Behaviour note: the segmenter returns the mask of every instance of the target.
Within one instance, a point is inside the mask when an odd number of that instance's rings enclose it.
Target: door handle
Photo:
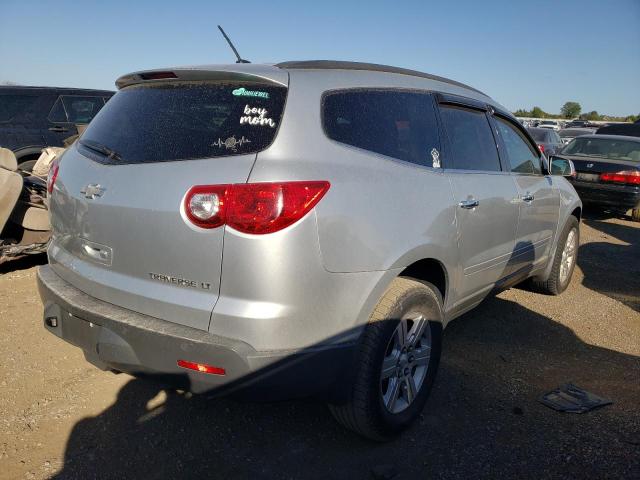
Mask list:
[[[464,209],[472,209],[478,207],[480,202],[475,199],[471,198],[469,199],[463,200],[459,202],[458,206]]]
[[[68,130],[67,128],[59,126],[53,126],[55,127],[51,127],[47,130],[54,132],[67,132]]]
[[[529,203],[533,202],[535,196],[528,192],[525,195],[521,196],[522,201]]]

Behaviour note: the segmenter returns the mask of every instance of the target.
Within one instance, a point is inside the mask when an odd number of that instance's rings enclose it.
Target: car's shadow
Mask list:
[[[608,240],[610,236],[614,241],[591,242],[584,244],[580,247],[578,258],[578,264],[584,275],[583,285],[590,289],[606,295],[623,303],[636,311],[640,313],[640,256],[640,229],[630,224],[613,223],[606,221],[612,216],[601,212],[591,212],[587,211],[583,219],[585,224],[601,233],[603,240]]]
[[[0,263],[0,276],[4,274],[16,271],[25,270],[39,265],[43,265],[47,263],[47,255],[44,253],[40,254],[29,255],[16,259],[11,259],[5,260]]]
[[[97,416],[81,420],[75,425],[66,445],[63,468],[56,478],[371,478],[371,470],[386,464],[399,473],[395,478],[631,478],[640,474],[640,391],[638,385],[640,358],[583,343],[570,329],[501,296],[490,298],[474,311],[453,322],[446,331],[440,374],[420,421],[398,439],[386,444],[370,443],[336,425],[323,405],[314,402],[250,403],[224,399],[209,399],[165,390],[152,380],[132,379],[121,390],[115,403]],[[537,399],[544,393],[568,381],[615,401],[611,406],[582,415],[560,414],[538,403]]]

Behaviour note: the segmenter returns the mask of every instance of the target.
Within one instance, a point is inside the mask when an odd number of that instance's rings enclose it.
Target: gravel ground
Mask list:
[[[445,334],[442,363],[436,384],[419,423],[389,444],[375,444],[361,439],[337,426],[323,405],[310,402],[254,404],[225,399],[213,400],[163,390],[151,381],[99,371],[85,362],[81,352],[44,331],[41,325],[42,310],[35,286],[35,264],[33,260],[0,265],[0,478],[202,478],[450,478],[640,478],[640,226],[627,220],[590,217],[583,221],[578,266],[569,289],[560,297],[550,297],[515,288],[487,299],[480,307],[451,323]],[[568,381],[614,401],[613,405],[581,415],[557,413],[538,403],[540,395]]]

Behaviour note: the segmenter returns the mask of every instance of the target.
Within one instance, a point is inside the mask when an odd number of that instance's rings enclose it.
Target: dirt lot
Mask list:
[[[626,220],[590,217],[583,221],[579,263],[570,288],[561,297],[548,297],[515,288],[488,299],[478,309],[453,322],[447,330],[439,378],[419,424],[390,444],[372,444],[345,431],[333,422],[324,405],[309,403],[250,404],[229,400],[212,400],[162,390],[152,382],[100,371],[85,363],[81,352],[44,331],[41,325],[42,310],[35,287],[34,261],[0,266],[0,478],[46,478],[57,475],[63,478],[352,478],[451,478],[640,478],[640,227]],[[556,413],[536,401],[543,393],[568,381],[613,400],[613,405],[582,415]]]

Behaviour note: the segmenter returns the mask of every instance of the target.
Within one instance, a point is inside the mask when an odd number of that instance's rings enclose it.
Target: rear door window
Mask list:
[[[322,117],[325,133],[332,140],[372,152],[420,165],[432,167],[440,167],[440,141],[434,103],[429,93],[392,90],[345,90],[326,94],[323,101]]]
[[[492,171],[500,171],[501,167],[494,137],[485,112],[452,105],[440,105],[441,119],[451,147],[453,159],[451,168],[463,170]]]
[[[495,117],[497,129],[503,142],[512,172],[528,174],[541,174],[541,162],[537,153],[526,139],[523,133],[509,122],[499,117]]]
[[[111,97],[83,134],[80,145],[95,147],[93,152],[82,149],[83,153],[102,163],[144,163],[218,157],[259,152],[269,146],[274,139],[283,113],[287,90],[283,87],[253,84],[194,82],[168,82],[151,85],[136,85],[125,88]],[[95,155],[95,149],[105,147],[116,155]]]

